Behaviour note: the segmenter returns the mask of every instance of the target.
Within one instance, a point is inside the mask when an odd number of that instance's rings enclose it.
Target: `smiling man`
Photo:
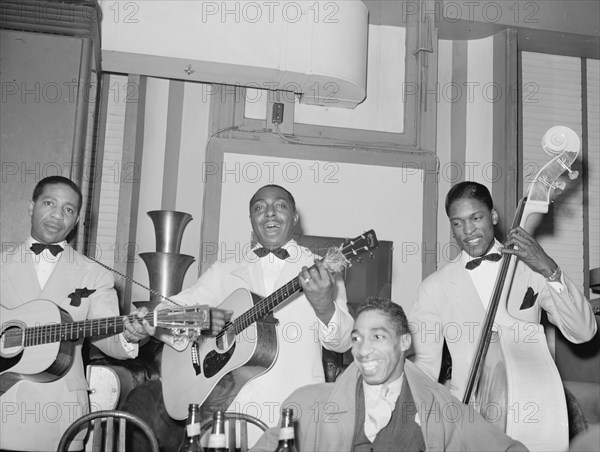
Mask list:
[[[352,354],[355,362],[344,371],[335,383],[318,384],[300,388],[285,401],[284,405],[295,410],[298,423],[296,441],[300,450],[327,452],[350,451],[412,452],[430,450],[491,451],[527,450],[522,444],[512,440],[498,429],[485,421],[470,407],[462,404],[443,386],[432,381],[409,361],[405,361],[405,354],[412,344],[406,317],[401,307],[391,301],[372,298],[359,307],[352,332]],[[270,428],[251,451],[273,451],[277,445],[278,428]]]
[[[518,259],[508,301],[508,311],[514,318],[539,324],[542,310],[546,311],[549,321],[558,327],[566,338],[575,343],[587,342],[595,335],[597,327],[590,304],[555,262],[529,233],[519,227],[510,230],[505,246],[494,238],[494,227],[499,220],[489,190],[479,183],[466,181],[453,186],[447,195],[445,205],[454,238],[462,251],[456,260],[445,265],[422,282],[410,316],[413,326],[413,342],[416,354],[414,362],[433,379],[437,380],[440,372],[444,335],[452,358],[451,393],[462,399],[488,305],[502,260],[502,254],[514,254]],[[515,245],[513,250],[507,245]]]
[[[67,243],[68,236],[78,223],[82,197],[79,187],[69,179],[59,176],[51,176],[38,181],[27,210],[31,218],[30,236],[25,242],[3,252],[0,266],[2,307],[10,309],[11,320],[26,322],[28,327],[55,321],[59,308],[69,314],[73,321],[119,316],[119,307],[112,274],[96,263],[86,259]],[[60,352],[48,362],[47,349],[41,350],[34,348],[18,357],[23,370],[31,370],[13,385],[5,386],[9,379],[11,367],[5,368],[3,362],[2,389],[7,390],[0,399],[2,416],[0,427],[0,450],[36,451],[55,450],[62,435],[68,426],[79,417],[89,411],[88,390],[81,353],[83,340],[75,341],[72,356]],[[136,358],[138,351],[138,343],[147,333],[148,322],[130,322],[125,318],[125,332],[113,336],[96,338],[91,342],[108,355],[119,359]],[[72,360],[70,368],[53,381],[45,382],[36,381],[53,362],[63,363]],[[80,435],[72,444],[75,450],[84,448]],[[35,373],[37,359],[48,363],[42,367]],[[145,310],[140,310],[139,317],[143,317]],[[33,312],[35,321],[29,324]]]
[[[294,198],[285,188],[275,185],[268,185],[259,189],[251,198],[249,204],[249,216],[256,244],[253,248],[245,247],[247,253],[216,262],[191,287],[170,298],[181,305],[205,304],[218,307],[235,289],[244,288],[263,298],[298,276],[303,291],[297,293],[275,308],[272,314],[277,319],[276,334],[278,345],[278,354],[274,363],[267,372],[252,380],[243,387],[231,404],[230,410],[239,411],[259,417],[268,425],[275,425],[281,409],[281,402],[293,391],[303,385],[325,381],[320,347],[343,353],[350,348],[350,333],[353,320],[347,309],[346,291],[342,277],[338,274],[330,274],[318,260],[313,268],[317,257],[309,249],[299,246],[292,238],[292,231],[299,218]],[[156,336],[178,350],[187,345],[187,340],[177,341],[167,334],[159,332]],[[217,333],[229,319],[230,314],[212,319],[213,333]],[[252,340],[243,333],[237,336],[237,340]],[[243,311],[233,313],[233,319],[241,315]],[[258,434],[250,438],[251,443],[258,438]]]

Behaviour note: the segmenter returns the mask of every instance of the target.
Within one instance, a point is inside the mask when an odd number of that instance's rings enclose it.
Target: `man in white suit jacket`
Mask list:
[[[240,392],[229,409],[257,416],[269,425],[274,425],[278,420],[283,400],[292,392],[303,385],[325,381],[321,355],[321,346],[337,352],[344,352],[351,347],[350,335],[354,321],[347,308],[345,285],[339,274],[330,274],[319,261],[312,269],[317,257],[309,249],[299,246],[292,238],[292,230],[299,218],[293,196],[284,188],[274,185],[267,185],[256,192],[250,202],[250,219],[258,245],[244,255],[213,264],[198,280],[194,285],[171,298],[179,304],[205,304],[217,306],[236,289],[245,288],[262,297],[269,295],[289,281],[298,276],[303,290],[275,308],[273,314],[279,322],[276,328],[279,351],[275,363],[267,372],[250,381]],[[158,334],[159,337],[178,349],[187,346],[187,339],[182,343],[174,343],[172,337]],[[218,319],[213,314],[212,326],[218,330],[229,318]],[[280,256],[283,249],[289,256]],[[236,312],[235,317],[242,313]]]
[[[510,231],[504,247],[494,237],[494,227],[498,221],[498,215],[493,206],[491,195],[485,186],[474,182],[463,182],[452,187],[446,198],[446,209],[456,241],[462,251],[456,260],[449,263],[425,279],[420,286],[417,300],[410,315],[415,353],[414,362],[432,378],[437,380],[440,372],[443,343],[445,337],[452,359],[452,373],[450,388],[453,395],[462,400],[485,314],[497,274],[501,264],[500,255],[505,254],[514,254],[518,259],[508,301],[508,313],[516,318],[528,322],[539,323],[542,310],[546,311],[549,321],[558,327],[566,338],[576,343],[588,342],[595,334],[597,327],[590,304],[555,262],[529,233],[519,227]],[[490,260],[477,258],[489,255]],[[515,249],[507,248],[515,244]]]
[[[1,303],[4,308],[14,309],[34,300],[49,300],[68,313],[74,321],[119,316],[118,301],[112,274],[80,254],[66,243],[66,238],[78,222],[82,197],[79,188],[71,180],[58,176],[51,176],[40,181],[35,188],[29,211],[32,220],[31,235],[26,242],[5,247],[0,265],[1,279]],[[0,432],[0,449],[40,451],[55,450],[62,435],[68,426],[79,417],[89,411],[89,402],[81,352],[82,340],[75,343],[72,365],[65,375],[54,381],[42,383],[24,379],[11,386],[0,398],[2,417]],[[120,334],[91,341],[106,354],[119,359],[133,358],[137,356],[139,340],[148,334],[137,320],[133,323],[125,320],[126,330]],[[83,448],[81,438],[72,445],[74,451]],[[141,310],[138,315],[142,318],[145,312]]]

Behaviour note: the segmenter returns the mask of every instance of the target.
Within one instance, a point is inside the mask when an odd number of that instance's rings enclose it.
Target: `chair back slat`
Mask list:
[[[248,448],[248,430],[247,421],[243,419],[241,420],[240,421],[240,448],[241,452],[247,452]],[[235,421],[231,420],[230,422],[234,424],[235,424]]]
[[[102,448],[102,419],[97,419],[93,421],[93,435],[92,452],[101,452]]]
[[[120,417],[119,422],[119,432],[118,448],[119,446],[118,452],[126,452],[126,419]]]
[[[114,418],[109,417],[105,419],[106,423],[105,436],[105,441],[104,452],[113,452],[114,448]]]
[[[229,452],[235,452],[236,450],[236,436],[235,421],[227,420],[227,417],[225,421],[226,422],[228,435],[228,446]]]
[[[77,432],[89,424],[93,423],[93,452],[99,452],[103,451],[112,452],[115,450],[115,438],[119,439],[116,449],[120,452],[126,452],[126,441],[127,423],[133,424],[137,428],[146,436],[150,448],[148,452],[159,452],[159,448],[157,440],[153,432],[147,423],[138,417],[130,413],[116,410],[106,410],[93,412],[85,415],[76,420],[73,424],[69,426],[61,438],[57,451],[62,452],[68,451],[69,444],[75,436]],[[115,425],[115,419],[119,419],[118,425]],[[118,428],[117,436],[115,436],[115,428]]]

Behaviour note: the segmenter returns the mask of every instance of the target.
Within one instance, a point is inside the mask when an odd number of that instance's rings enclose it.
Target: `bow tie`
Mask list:
[[[479,257],[472,260],[466,263],[466,269],[471,270],[475,269],[476,268],[480,265],[482,261],[486,260],[494,262],[498,262],[501,258],[501,254],[497,253],[490,253],[490,254]]]
[[[282,260],[284,260],[289,257],[289,255],[288,251],[282,248],[276,248],[278,249],[271,250],[264,248],[258,248],[254,250],[254,253],[260,258],[264,257],[271,253],[278,258]]]
[[[36,255],[39,255],[43,250],[47,249],[51,252],[53,256],[57,256],[59,253],[63,251],[63,247],[57,244],[51,244],[33,243],[30,248]]]

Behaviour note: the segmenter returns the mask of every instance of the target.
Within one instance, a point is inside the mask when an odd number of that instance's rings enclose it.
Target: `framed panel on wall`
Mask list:
[[[408,310],[415,300],[419,282],[436,268],[435,234],[437,191],[435,178],[436,162],[431,155],[420,153],[396,153],[328,148],[246,140],[213,139],[208,148],[207,159],[202,170],[205,183],[205,193],[200,256],[200,272],[204,271],[215,261],[239,253],[252,244],[252,232],[249,217],[249,200],[262,185],[277,184],[289,190],[295,198],[300,220],[294,233],[304,235],[335,237],[353,237],[373,228],[379,240],[393,242],[392,298]]]

